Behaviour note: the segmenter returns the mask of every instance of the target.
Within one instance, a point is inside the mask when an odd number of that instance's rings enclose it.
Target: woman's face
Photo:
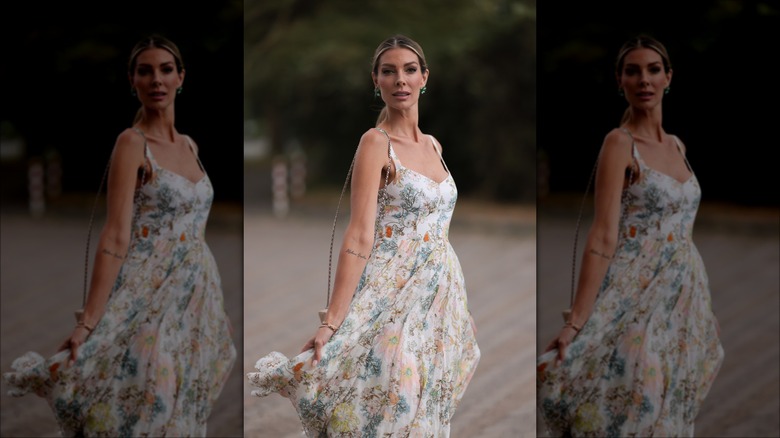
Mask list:
[[[174,56],[167,50],[159,48],[149,48],[140,53],[136,59],[136,65],[130,77],[131,86],[136,90],[138,98],[145,107],[161,110],[172,104],[175,98],[177,89],[182,85],[184,77],[184,71],[178,72]]]
[[[402,110],[410,108],[417,104],[420,94],[420,89],[426,84],[428,76],[428,69],[423,74],[417,54],[407,48],[393,48],[385,51],[379,58],[377,72],[372,74],[375,86],[379,88],[382,98],[388,107]]]
[[[659,105],[664,95],[664,89],[669,86],[672,74],[671,70],[667,73],[664,69],[663,59],[659,53],[649,48],[638,48],[627,53],[624,59],[623,67],[618,76],[618,86],[624,91],[625,97],[631,106],[647,110]]]

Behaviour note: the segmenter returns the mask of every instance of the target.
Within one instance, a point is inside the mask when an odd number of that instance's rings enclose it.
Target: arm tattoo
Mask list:
[[[125,258],[121,255],[117,253],[109,251],[108,249],[104,248],[101,252],[104,254],[112,256],[117,259],[121,260]]]
[[[609,260],[611,259],[611,257],[604,253],[598,251],[594,249],[590,249],[589,252],[593,254]]]
[[[348,254],[353,255],[357,257],[362,259],[367,260],[367,257],[362,254],[358,253],[357,253],[351,249],[347,249],[345,252]]]

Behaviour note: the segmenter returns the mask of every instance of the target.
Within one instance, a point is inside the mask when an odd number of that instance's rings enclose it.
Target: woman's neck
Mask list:
[[[386,120],[381,123],[381,127],[394,136],[404,138],[408,138],[416,142],[418,142],[422,133],[418,127],[418,119],[416,111],[397,112],[397,111],[388,110],[388,116]]]
[[[650,138],[654,139],[659,142],[663,142],[665,133],[662,124],[662,114],[659,106],[650,111],[643,111],[632,108],[629,120],[625,123],[625,127],[629,129],[634,134],[641,137]]]
[[[177,133],[174,123],[174,113],[172,108],[164,111],[155,111],[144,108],[141,119],[136,125],[147,134],[160,138],[165,139],[173,143]]]

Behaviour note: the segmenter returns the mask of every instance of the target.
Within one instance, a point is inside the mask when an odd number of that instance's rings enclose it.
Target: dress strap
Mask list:
[[[671,136],[674,140],[679,152],[680,152],[688,169],[692,174],[694,173],[685,153],[684,153],[682,144],[681,143],[679,139],[676,135],[671,135]]]
[[[148,143],[144,132],[139,128],[134,126],[131,128],[135,131],[143,138],[144,142],[144,154],[146,158],[150,161],[150,163],[156,164],[150,149],[148,146]]]
[[[448,174],[450,174],[450,172],[442,155],[442,151],[441,147],[437,142],[433,136],[434,135],[427,135],[429,136],[440,159],[441,164],[443,165]]]
[[[191,139],[188,135],[183,135],[187,142],[191,151],[195,157],[198,164],[202,172],[206,173],[205,168],[202,163],[199,157],[199,154],[195,151],[195,147]]]
[[[394,150],[393,150],[391,141],[389,135],[384,129],[377,127],[376,128],[377,130],[385,135],[387,139],[388,143],[388,157],[395,162],[400,162]]]
[[[633,134],[628,129],[624,127],[620,127],[620,129],[624,132],[630,137],[631,141],[632,155],[635,159],[639,158],[638,152],[636,147],[636,143]]]

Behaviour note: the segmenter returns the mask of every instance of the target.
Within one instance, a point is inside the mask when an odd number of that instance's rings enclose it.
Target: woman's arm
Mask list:
[[[617,130],[613,130],[606,137],[600,151],[595,183],[595,209],[594,220],[588,235],[584,250],[578,283],[570,318],[556,339],[547,348],[546,352],[557,347],[559,351],[559,360],[563,360],[566,347],[590,316],[603,279],[616,249],[621,211],[621,198],[625,180],[625,172],[632,164],[630,137]]]
[[[345,318],[354,293],[374,244],[377,197],[380,185],[384,183],[382,171],[389,161],[386,136],[373,129],[363,135],[359,144],[352,175],[350,205],[351,209],[350,221],[346,229],[338,258],[333,289],[326,317],[327,323],[338,328]],[[305,344],[302,352],[314,347],[313,367],[321,359],[322,349],[334,332],[326,327],[320,327],[314,337]]]
[[[130,239],[133,210],[133,200],[138,177],[138,171],[144,163],[144,140],[137,134],[130,130],[126,130],[118,137],[113,151],[108,175],[107,198],[107,220],[101,232],[94,260],[93,271],[83,315],[83,324],[76,327],[70,337],[61,345],[60,349],[71,348],[71,361],[76,360],[76,350],[101,319],[112,288],[127,253]]]

